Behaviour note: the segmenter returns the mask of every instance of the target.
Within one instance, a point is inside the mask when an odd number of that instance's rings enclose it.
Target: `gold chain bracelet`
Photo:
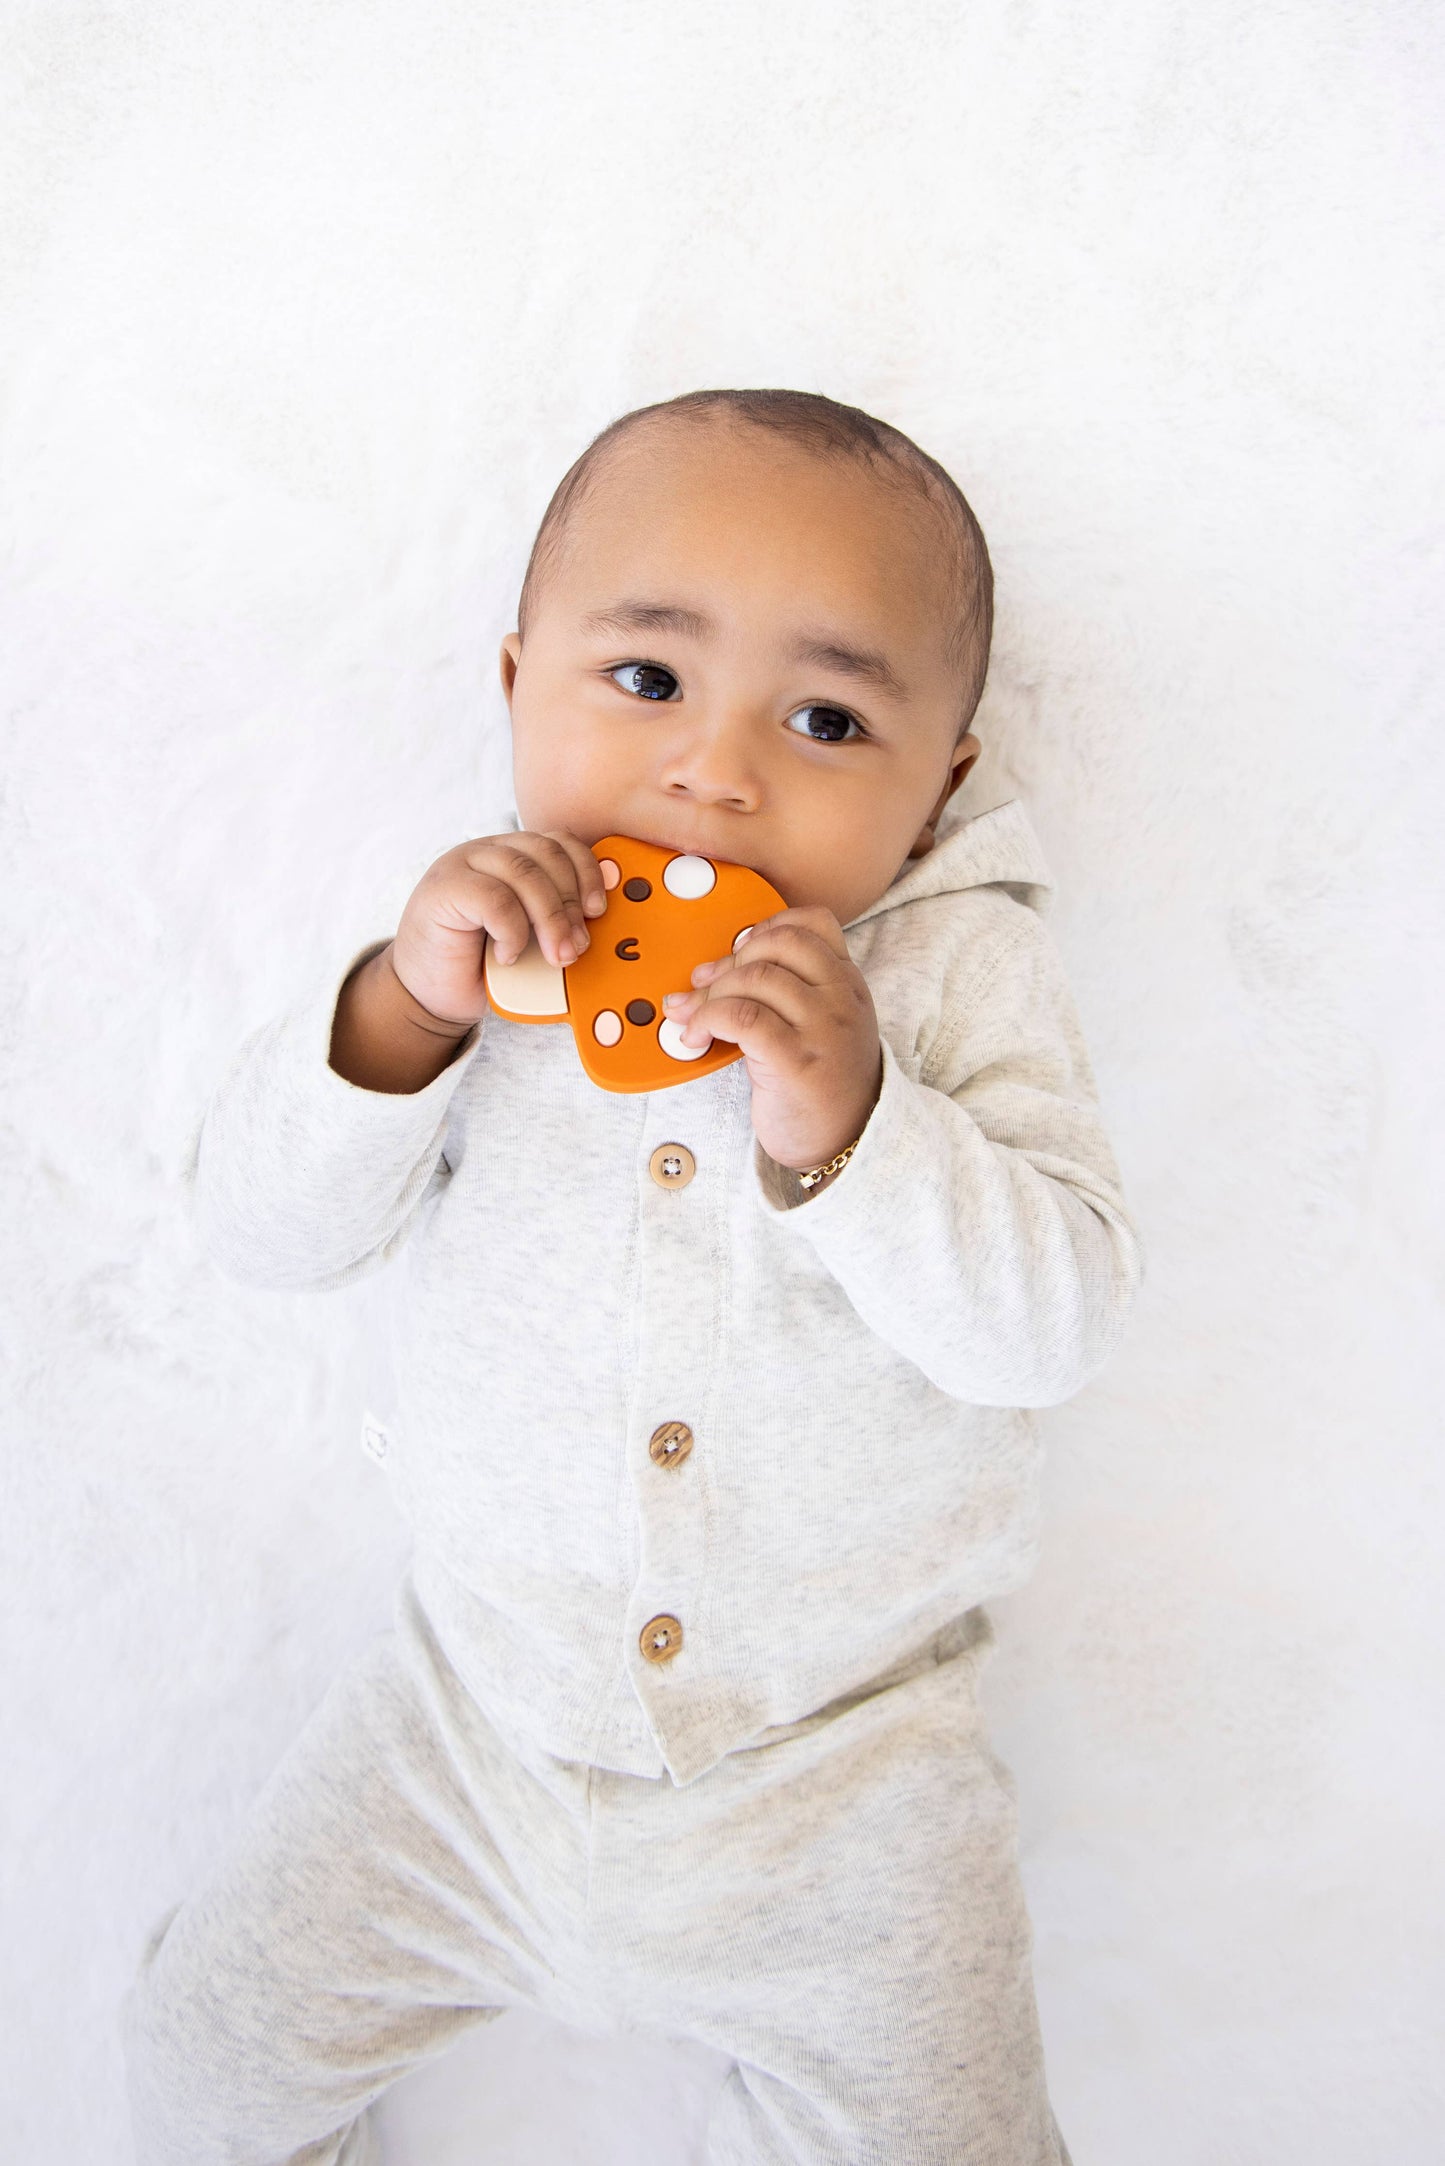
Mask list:
[[[841,1152],[825,1164],[797,1175],[800,1185],[806,1190],[810,1190],[823,1180],[841,1169],[848,1161],[856,1150],[861,1136],[851,1143]]]

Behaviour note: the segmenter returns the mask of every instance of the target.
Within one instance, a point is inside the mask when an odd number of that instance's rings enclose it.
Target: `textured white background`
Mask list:
[[[589,434],[627,405],[712,381],[817,387],[888,415],[953,467],[982,515],[1000,575],[1000,631],[967,811],[1022,794],[1060,882],[1056,916],[1151,1269],[1130,1340],[1104,1378],[1046,1424],[1049,1532],[1036,1579],[994,1610],[1002,1646],[987,1687],[998,1747],[1016,1773],[1052,2094],[1078,2166],[1436,2166],[1440,2158],[1442,1636],[1438,1562],[1441,1348],[1439,593],[1440,440],[1427,397],[1439,360],[1439,10],[1380,0],[831,4],[438,0],[6,1],[0,7],[3,815],[4,1699],[4,2155],[18,2166],[127,2166],[114,2010],[148,1925],[206,1869],[340,1660],[383,1620],[403,1547],[380,1477],[358,1450],[348,1301],[237,1292],[192,1252],[177,1181],[193,1119],[238,1042],[332,956],[389,927],[424,864],[505,807],[508,756],[493,657],[545,495]],[[692,2163],[720,2064],[695,2048],[582,2040],[512,2016],[387,2107],[392,2166]]]

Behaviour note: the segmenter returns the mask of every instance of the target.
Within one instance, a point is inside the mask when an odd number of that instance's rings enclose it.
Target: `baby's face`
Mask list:
[[[567,828],[590,844],[611,832],[755,868],[795,907],[824,904],[845,924],[885,892],[980,749],[972,735],[957,743],[959,679],[948,658],[949,603],[942,549],[926,506],[849,459],[830,463],[752,428],[662,425],[640,430],[607,457],[571,516],[560,556],[546,572],[525,641],[505,641],[501,668],[512,716],[515,795],[523,829]]]

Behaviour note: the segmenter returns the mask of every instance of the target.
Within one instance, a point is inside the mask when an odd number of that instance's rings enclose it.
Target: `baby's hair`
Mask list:
[[[823,459],[850,458],[898,480],[921,496],[941,516],[952,556],[950,585],[954,616],[948,652],[962,679],[961,738],[978,705],[987,671],[993,624],[993,574],[985,539],[969,503],[948,472],[898,429],[864,411],[820,395],[784,389],[712,389],[693,392],[627,412],[603,429],[564,475],[544,513],[523,578],[517,626],[523,640],[541,583],[561,550],[568,523],[607,452],[639,426],[658,417],[705,420],[720,417],[776,433]]]

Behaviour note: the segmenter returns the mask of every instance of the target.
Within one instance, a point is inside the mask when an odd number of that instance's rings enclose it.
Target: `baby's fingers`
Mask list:
[[[601,915],[606,907],[606,890],[599,861],[590,847],[568,830],[552,830],[535,839],[556,843],[566,854],[575,876],[575,892],[585,916]]]
[[[663,1001],[668,1013],[679,1021],[700,1017],[710,1029],[712,1012],[724,1001],[732,1003],[735,1014],[750,1025],[758,1008],[773,1010],[796,1029],[806,1026],[815,1009],[817,998],[814,988],[784,964],[762,958],[753,961],[751,944],[736,956],[693,970],[694,990],[679,996],[667,995]]]
[[[581,870],[566,847],[555,837],[522,833],[516,839],[486,844],[471,862],[479,909],[479,920],[494,941],[499,962],[510,963],[520,955],[534,931],[545,958],[559,968],[573,961],[589,943],[580,891]],[[602,893],[601,876],[593,859],[597,892]]]
[[[796,1027],[770,1003],[740,991],[736,993],[692,994],[679,997],[665,996],[664,1007],[669,1018],[679,1023],[684,1043],[704,1050],[711,1037],[738,1045],[744,1054],[758,1059],[777,1058],[800,1041]]]

